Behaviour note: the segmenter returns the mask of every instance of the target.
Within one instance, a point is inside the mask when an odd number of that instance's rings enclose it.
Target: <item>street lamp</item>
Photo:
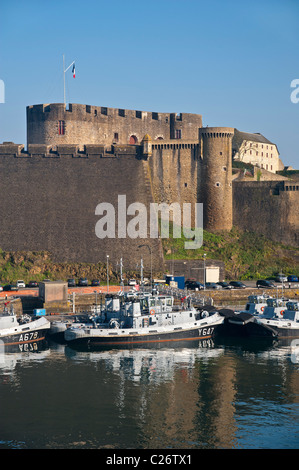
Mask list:
[[[150,246],[151,245],[145,244],[141,244],[143,245],[139,245],[138,248],[145,247],[147,247],[148,248],[150,252],[151,268],[151,290],[153,285],[152,280],[152,250]]]
[[[206,281],[206,276],[205,265],[206,253],[204,253],[203,257],[204,255],[204,289],[205,291]]]
[[[109,255],[105,255],[107,256],[107,293],[109,293],[109,280],[108,267]]]

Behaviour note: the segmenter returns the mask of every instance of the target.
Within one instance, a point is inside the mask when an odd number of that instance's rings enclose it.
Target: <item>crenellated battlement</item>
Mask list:
[[[76,158],[101,157],[116,157],[128,155],[132,155],[138,157],[142,155],[142,145],[134,146],[130,145],[128,146],[120,145],[108,146],[93,144],[78,145],[74,144],[51,145],[43,144],[29,144],[26,151],[24,144],[16,144],[12,142],[5,142],[0,145],[0,157],[15,157],[19,158],[42,157],[50,158],[71,157]]]
[[[145,134],[149,133],[153,140],[167,140],[171,139],[198,140],[198,128],[202,126],[202,116],[197,114],[183,113],[166,113],[142,111],[77,104],[52,103],[54,104],[40,104],[27,107],[27,144],[46,144],[50,145],[69,144],[85,145],[85,143],[106,145],[119,144],[123,145],[132,144],[140,144]]]

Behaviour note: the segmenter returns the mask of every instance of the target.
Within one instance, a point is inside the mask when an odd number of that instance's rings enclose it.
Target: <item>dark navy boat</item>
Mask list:
[[[106,296],[105,307],[96,322],[91,326],[71,327],[66,330],[64,336],[69,345],[82,345],[92,347],[107,347],[148,345],[156,343],[166,343],[182,341],[191,341],[212,338],[215,334],[219,326],[223,324],[224,318],[213,308],[211,312],[204,308],[200,310],[193,307],[190,302],[183,306],[175,305],[173,296],[165,295],[141,294],[132,299],[120,296]]]

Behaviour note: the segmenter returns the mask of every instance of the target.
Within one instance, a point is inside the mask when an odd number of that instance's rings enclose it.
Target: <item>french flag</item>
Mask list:
[[[72,69],[73,78],[75,78],[75,64],[74,62]]]

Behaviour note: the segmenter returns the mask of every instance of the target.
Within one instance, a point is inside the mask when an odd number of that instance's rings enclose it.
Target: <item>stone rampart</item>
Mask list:
[[[64,105],[63,103],[34,105],[27,107],[27,144],[46,144],[50,145],[69,144],[83,145],[87,143],[109,145],[114,144],[140,144],[145,134],[149,133],[153,140],[166,139],[198,139],[198,128],[202,126],[202,115],[186,113],[164,113],[140,111],[75,104]]]
[[[145,269],[150,270],[150,255],[148,249],[137,247],[142,244],[148,244],[152,251],[152,260],[154,269],[161,269],[163,258],[161,240],[148,238],[108,238],[100,239],[95,235],[95,226],[100,217],[95,212],[97,205],[102,202],[110,202],[115,209],[116,219],[116,237],[118,232],[118,195],[126,195],[127,208],[133,202],[142,202],[147,208],[153,200],[148,175],[147,162],[138,158],[132,147],[123,147],[115,154],[99,153],[101,149],[86,145],[80,154],[74,145],[57,147],[55,151],[50,147],[44,145],[36,146],[28,145],[28,152],[24,152],[24,146],[0,145],[0,170],[1,174],[0,195],[1,236],[0,241],[1,249],[9,251],[39,251],[46,250],[52,253],[55,261],[91,263],[106,262],[106,255],[109,255],[109,260],[115,267],[123,256],[124,269],[136,269],[136,262],[143,256]],[[133,218],[127,215],[127,222]]]
[[[233,183],[233,224],[243,229],[263,234],[268,238],[276,241],[295,246],[299,246],[299,184],[291,181],[273,181],[243,182],[235,180]]]

